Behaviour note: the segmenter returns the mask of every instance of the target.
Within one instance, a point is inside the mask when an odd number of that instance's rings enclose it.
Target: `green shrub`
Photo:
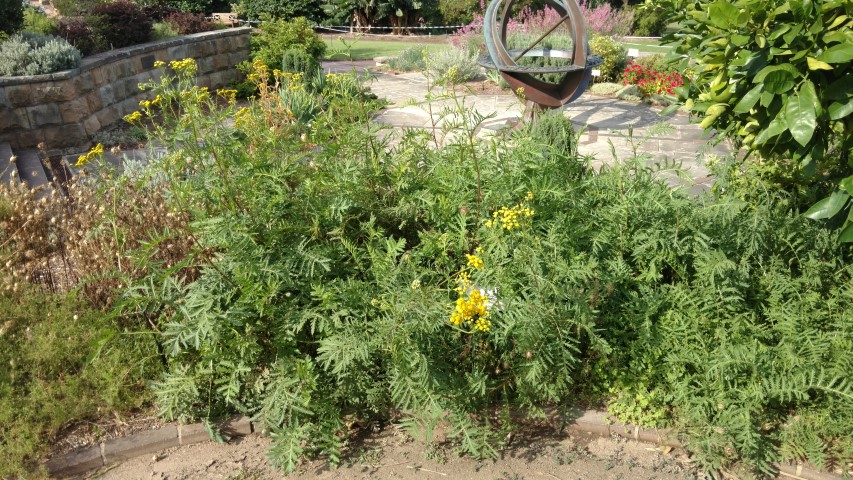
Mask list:
[[[44,35],[55,35],[59,27],[59,22],[54,18],[50,18],[38,10],[30,7],[25,9],[24,14],[24,20],[23,29],[32,32]]]
[[[670,13],[667,9],[666,6],[652,0],[646,0],[646,2],[638,6],[633,17],[635,21],[632,30],[632,35],[653,37],[662,36],[665,32]]]
[[[452,48],[448,48],[429,52],[426,57],[425,60],[429,75],[439,84],[451,85],[455,84],[464,83],[473,80],[479,76],[481,72],[481,68],[477,63],[477,56],[464,50]]]
[[[782,4],[774,0],[703,1],[673,2],[672,8],[680,25],[679,31],[666,37],[678,54],[688,55],[695,66],[696,74],[688,88],[680,91],[688,107],[703,118],[701,127],[714,130],[765,160],[779,165],[778,171],[793,174],[781,179],[792,193],[799,193],[790,206],[799,212],[813,205],[806,214],[812,218],[829,220],[845,241],[853,241],[853,217],[849,213],[853,199],[853,177],[851,121],[853,110],[853,93],[849,77],[853,51],[849,25],[850,3],[843,0],[832,0],[816,4],[809,2]]]
[[[105,50],[114,49],[149,42],[151,38],[153,21],[142,10],[139,6],[128,0],[120,0],[97,6],[92,10],[88,20],[96,36],[100,49]]]
[[[130,317],[141,309],[161,333],[170,371],[153,385],[165,418],[208,418],[238,412],[247,413],[272,434],[271,462],[292,471],[304,455],[327,455],[334,463],[344,447],[344,419],[387,420],[400,411],[404,429],[426,439],[437,424],[447,422],[459,452],[493,458],[519,412],[537,415],[544,406],[570,407],[574,399],[610,400],[615,414],[650,425],[676,427],[703,471],[767,471],[774,459],[803,460],[844,468],[853,460],[853,396],[849,376],[853,339],[847,307],[852,301],[853,252],[827,230],[778,208],[765,187],[747,201],[728,195],[693,198],[666,185],[647,157],[623,158],[595,173],[577,156],[572,124],[559,112],[544,114],[539,123],[480,142],[475,134],[484,119],[451,94],[442,115],[443,146],[429,133],[408,130],[381,137],[369,120],[376,109],[353,74],[324,76],[316,94],[295,84],[284,93],[270,89],[260,64],[251,74],[261,90],[250,107],[217,109],[196,88],[188,66],[179,78],[148,85],[179,113],[156,122],[158,142],[177,152],[151,168],[153,178],[167,177],[175,193],[165,204],[192,217],[192,233],[201,246],[186,262],[200,268],[192,281],[162,268],[135,283],[122,300],[121,311]],[[291,102],[290,89],[314,96],[310,116]],[[184,136],[188,128],[206,139],[203,147]]]
[[[94,31],[89,23],[84,18],[73,18],[71,19],[64,19],[60,21],[59,28],[57,36],[64,39],[80,51],[83,56],[88,56],[102,51]]]
[[[25,33],[15,35],[0,44],[0,76],[40,75],[62,70],[75,68],[79,65],[81,58],[80,52],[63,39],[35,34]]]
[[[110,2],[110,0],[51,0],[52,5],[60,12],[62,16],[70,19],[76,17],[81,17],[89,14],[96,8]]]
[[[317,21],[321,19],[321,13],[320,2],[317,0],[240,0],[236,5],[236,11],[242,18],[246,18],[252,20],[257,20],[264,17],[287,20],[299,17],[304,17],[313,21]]]
[[[610,37],[596,34],[589,40],[589,44],[591,52],[602,57],[603,62],[598,68],[601,72],[601,80],[606,81],[618,81],[621,74],[628,62],[627,51],[623,45],[619,42]]]
[[[405,72],[414,71],[422,71],[426,69],[426,64],[423,47],[410,47],[400,52],[398,56],[388,60],[388,65],[392,70]]]
[[[281,68],[282,72],[297,73],[303,73],[308,83],[317,72],[319,68],[319,62],[305,51],[298,48],[287,49],[282,57]]]
[[[301,49],[317,61],[321,59],[326,49],[326,44],[313,30],[308,20],[301,17],[289,21],[281,19],[273,20],[267,18],[260,26],[260,32],[252,37],[252,52],[253,58],[260,60],[269,66],[280,65],[285,52],[291,49]]]
[[[601,82],[589,85],[589,91],[594,94],[601,95],[613,95],[623,88],[623,85],[617,83],[605,82]]]
[[[24,5],[21,1],[11,0],[3,0],[0,4],[0,37],[4,36],[10,36],[20,30],[23,25],[24,19]]]
[[[152,41],[161,40],[174,37],[180,35],[179,33],[171,23],[167,22],[156,22],[152,24],[152,32],[151,37]]]
[[[102,313],[69,296],[45,294],[34,288],[18,284],[17,293],[0,293],[0,311],[4,312],[0,326],[0,361],[4,366],[0,371],[0,445],[4,459],[0,464],[0,478],[31,478],[36,463],[49,449],[63,428],[76,423],[94,420],[144,406],[151,399],[145,381],[156,376],[161,371],[153,335],[125,335]]]

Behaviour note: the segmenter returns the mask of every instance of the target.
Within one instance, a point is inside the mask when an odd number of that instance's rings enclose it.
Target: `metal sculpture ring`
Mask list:
[[[560,21],[545,32],[531,45],[523,50],[511,50],[507,48],[507,29],[510,19],[510,9],[517,0],[492,0],[487,8],[484,19],[484,35],[489,57],[480,57],[480,64],[488,68],[496,68],[515,91],[521,87],[527,100],[540,108],[553,108],[560,107],[576,99],[583,93],[590,78],[592,68],[600,64],[602,59],[590,54],[586,34],[586,26],[580,9],[575,0],[545,0],[544,3],[555,10],[560,16]],[[545,37],[562,25],[568,28],[572,41],[572,51],[536,47]],[[552,57],[570,59],[572,63],[562,66],[525,66],[517,63],[522,57]],[[563,79],[558,83],[549,83],[536,76],[549,73],[565,73]]]

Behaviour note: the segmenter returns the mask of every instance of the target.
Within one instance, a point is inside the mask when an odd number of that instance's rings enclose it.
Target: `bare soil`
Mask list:
[[[154,456],[140,457],[92,474],[86,478],[110,480],[148,480],[215,479],[230,480],[305,479],[360,479],[371,478],[440,480],[445,479],[512,480],[554,479],[559,480],[630,480],[679,480],[695,478],[685,454],[637,441],[570,432],[550,435],[518,434],[496,461],[478,461],[468,457],[458,457],[449,443],[418,443],[393,425],[384,430],[353,442],[337,468],[324,460],[303,463],[293,475],[286,476],[270,466],[267,457],[270,439],[257,433],[223,444],[209,442],[171,449]]]

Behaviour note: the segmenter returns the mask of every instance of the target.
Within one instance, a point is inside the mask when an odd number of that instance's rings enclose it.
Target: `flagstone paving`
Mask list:
[[[586,94],[574,102],[564,107],[563,111],[582,132],[579,139],[579,153],[590,156],[592,166],[598,168],[616,160],[631,157],[635,151],[646,155],[652,164],[672,167],[677,166],[681,176],[671,167],[660,173],[671,185],[681,185],[696,193],[708,188],[713,181],[705,164],[710,155],[725,156],[732,151],[726,143],[714,145],[709,142],[709,137],[682,112],[662,117],[659,109],[643,104],[637,104],[606,97]],[[441,109],[454,101],[443,96],[442,87],[432,87],[431,113],[426,101],[429,91],[427,79],[420,73],[391,74],[374,72],[369,86],[375,94],[390,101],[390,105],[375,116],[377,122],[400,128],[420,128],[429,129],[442,124]],[[458,93],[465,108],[476,109],[480,114],[491,116],[479,126],[483,134],[513,126],[522,115],[523,106],[514,95],[481,94],[475,91]]]

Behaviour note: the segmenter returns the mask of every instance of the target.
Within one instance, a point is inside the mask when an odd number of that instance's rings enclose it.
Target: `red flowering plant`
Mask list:
[[[625,85],[638,85],[642,98],[647,98],[654,94],[659,95],[674,95],[674,89],[684,84],[682,75],[678,72],[663,73],[651,68],[645,67],[637,63],[631,62],[627,66],[623,73],[623,80]]]

